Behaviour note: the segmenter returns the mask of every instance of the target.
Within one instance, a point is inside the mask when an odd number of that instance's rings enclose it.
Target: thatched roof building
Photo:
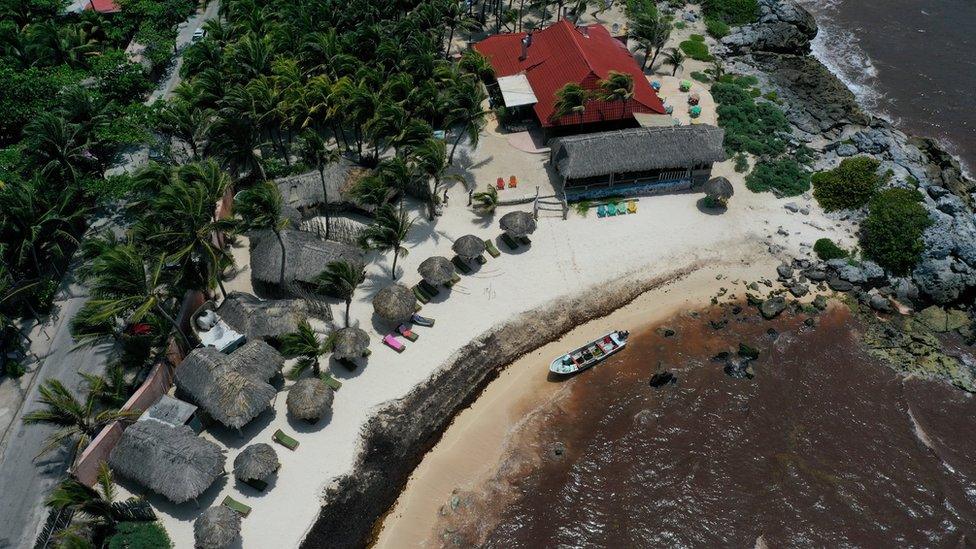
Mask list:
[[[312,283],[316,276],[320,274],[329,262],[339,260],[347,260],[364,264],[362,249],[333,241],[322,240],[307,231],[286,230],[280,231],[286,252],[284,284],[287,285],[293,282]],[[256,285],[263,284],[280,285],[282,252],[277,237],[270,231],[255,231],[251,236],[250,264],[252,281]]]
[[[357,327],[345,327],[335,332],[333,336],[334,338],[332,356],[338,360],[349,360],[361,358],[368,348],[369,342],[368,334],[363,330]]]
[[[176,370],[175,381],[177,388],[189,395],[195,402],[217,421],[226,426],[237,429],[241,428],[269,407],[277,391],[267,381],[284,366],[284,358],[268,344],[261,341],[251,341],[228,356],[210,347],[195,348]]]
[[[282,195],[284,204],[299,209],[304,209],[323,204],[325,199],[320,174],[316,169],[299,175],[282,178],[275,181]],[[350,190],[362,174],[366,171],[347,159],[341,157],[339,161],[328,165],[324,172],[329,201],[330,205],[349,205],[360,207],[351,195]]]
[[[550,163],[562,178],[564,189],[570,199],[626,194],[639,194],[664,190],[679,190],[702,184],[710,177],[712,163],[725,160],[723,144],[724,130],[714,126],[700,124],[685,126],[661,127],[644,127],[571,136],[555,139],[551,142]]]
[[[502,216],[499,221],[499,225],[503,231],[514,237],[521,237],[526,236],[534,232],[537,226],[536,221],[530,212],[522,211],[513,211]]]
[[[440,256],[433,256],[424,260],[418,267],[418,271],[424,280],[435,286],[449,282],[452,280],[456,272],[453,263],[447,258]]]
[[[109,464],[116,473],[139,483],[175,503],[183,503],[198,497],[223,473],[226,459],[224,452],[217,444],[197,436],[190,427],[169,425],[156,421],[139,421],[128,427],[123,433],[121,439],[109,455]]]
[[[374,312],[383,319],[396,324],[408,321],[416,310],[417,301],[415,295],[411,289],[401,284],[394,284],[380,290],[373,299]]]
[[[234,461],[234,477],[243,481],[255,480],[264,481],[280,468],[280,464],[276,451],[267,443],[256,443],[247,447],[237,455]]]
[[[480,256],[487,250],[484,242],[481,238],[470,234],[459,237],[452,246],[452,249],[457,255],[468,259]]]
[[[194,544],[196,549],[224,549],[232,545],[240,537],[241,521],[241,515],[225,506],[221,505],[206,509],[194,522]]]
[[[218,315],[237,332],[245,334],[248,340],[278,338],[285,334],[295,332],[299,323],[310,315],[306,302],[299,299],[273,299],[265,300],[244,292],[231,292],[216,310]]]
[[[334,391],[320,379],[315,377],[301,379],[289,389],[286,404],[289,413],[296,418],[310,421],[314,421],[323,417],[330,411],[334,398]]]

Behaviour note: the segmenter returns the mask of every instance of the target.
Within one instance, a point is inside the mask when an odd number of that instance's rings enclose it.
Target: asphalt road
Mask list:
[[[179,53],[175,63],[166,77],[152,93],[146,103],[150,104],[161,98],[165,99],[170,97],[172,92],[181,81],[179,74],[183,63],[182,52],[192,41],[193,33],[200,28],[209,20],[216,18],[219,6],[219,1],[215,0],[208,4],[204,11],[195,14],[179,27],[176,42],[176,48]]]

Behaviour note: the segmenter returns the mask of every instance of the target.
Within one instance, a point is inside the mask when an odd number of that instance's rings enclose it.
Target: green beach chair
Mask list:
[[[273,441],[278,443],[292,451],[296,450],[299,445],[298,441],[284,433],[280,428],[273,435]]]
[[[493,258],[497,258],[501,255],[500,252],[494,244],[494,243],[487,239],[483,241],[485,242],[486,250]]]
[[[483,265],[487,263],[487,258],[485,258],[483,254],[475,258],[477,263],[481,265]]]
[[[267,486],[267,482],[257,479],[249,479],[245,480],[239,479],[243,483],[251,487],[260,492],[266,491]]]
[[[517,238],[518,242],[523,245],[527,246],[531,244],[531,241],[528,236],[522,236]]]
[[[235,500],[229,496],[226,496],[222,503],[222,505],[229,508],[245,517],[249,515],[251,511],[251,507],[244,504]]]
[[[449,288],[451,288],[452,287],[461,280],[460,276],[459,276],[455,273],[454,273],[451,280],[444,285]]]
[[[431,300],[430,296],[424,292],[421,288],[419,283],[412,288],[414,294],[418,301],[425,304]]]
[[[472,270],[471,267],[466,264],[463,259],[458,256],[454,256],[451,261],[459,271],[463,274],[471,274]]]
[[[440,290],[438,288],[424,280],[423,280],[418,284],[422,291],[428,295],[431,299],[436,296],[440,294]]]
[[[617,211],[616,206],[614,203],[610,203],[608,204],[607,205],[607,215],[610,216],[615,216],[617,215]]]
[[[338,391],[341,387],[342,383],[329,374],[324,372],[320,376],[322,381],[334,391]]]
[[[501,238],[504,243],[512,250],[515,250],[519,248],[519,244],[509,235],[506,233],[502,233]]]
[[[626,206],[624,202],[619,202],[618,204],[617,202],[617,207],[618,215],[624,215],[628,213]]]

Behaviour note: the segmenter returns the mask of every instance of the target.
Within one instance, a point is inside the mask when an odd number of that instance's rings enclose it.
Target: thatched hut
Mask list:
[[[245,482],[255,480],[264,481],[280,468],[280,463],[276,452],[273,447],[265,443],[256,443],[247,447],[237,455],[234,461],[233,469],[235,478]]]
[[[232,545],[240,537],[241,523],[241,515],[227,507],[222,505],[209,508],[198,517],[194,523],[194,544],[196,549],[224,549]]]
[[[524,237],[534,232],[537,226],[536,221],[530,212],[520,211],[515,211],[505,214],[500,218],[499,225],[503,231],[513,237]]]
[[[178,504],[195,499],[210,487],[214,480],[224,473],[226,458],[223,451],[217,444],[197,436],[189,426],[173,426],[152,420],[137,422],[125,429],[118,443],[110,453],[108,462],[115,472],[140,484]]]
[[[293,230],[284,230],[280,233],[285,249],[285,265],[284,286],[297,282],[312,284],[330,261],[345,260],[360,264],[364,264],[363,253],[360,248],[333,241],[326,241],[309,232]],[[251,234],[251,259],[250,263],[252,282],[256,288],[276,288],[281,291],[281,270],[282,252],[281,245],[272,231],[256,231]]]
[[[415,295],[411,289],[401,284],[394,284],[379,291],[373,299],[374,312],[381,318],[395,324],[407,322],[416,310],[417,300]]]
[[[334,398],[334,391],[320,379],[315,377],[301,379],[289,389],[286,404],[289,413],[296,418],[311,421],[315,421],[323,417],[330,411]]]
[[[325,200],[320,173],[316,169],[302,174],[282,178],[275,181],[281,193],[284,203],[289,206],[300,209],[306,209],[323,204]],[[338,162],[331,163],[325,168],[324,175],[329,204],[334,206],[341,205],[349,205],[359,207],[358,202],[350,195],[349,191],[361,175],[364,170],[358,168],[356,164],[342,157]]]
[[[368,334],[363,330],[357,327],[347,327],[336,331],[333,335],[334,338],[332,356],[338,360],[350,360],[363,357],[368,348],[369,342]]]
[[[284,334],[295,332],[300,322],[310,315],[309,308],[305,301],[298,299],[278,299],[264,300],[250,294],[239,292],[230,292],[215,312],[234,330],[245,335],[248,340],[280,338]]]
[[[451,281],[455,275],[455,268],[449,259],[441,256],[433,256],[424,260],[418,267],[418,271],[424,280],[433,286],[437,286]]]
[[[178,389],[188,395],[215,420],[228,427],[239,429],[268,408],[277,391],[267,382],[280,371],[284,364],[284,358],[268,344],[262,341],[250,341],[230,355],[223,354],[215,349],[207,347],[194,349],[176,370],[175,383]]]
[[[451,249],[459,256],[466,259],[471,259],[481,256],[487,250],[484,241],[480,238],[474,235],[464,235],[456,240]]]
[[[724,207],[735,192],[732,184],[726,177],[715,177],[707,181],[703,186],[703,190],[707,197],[713,202]]]

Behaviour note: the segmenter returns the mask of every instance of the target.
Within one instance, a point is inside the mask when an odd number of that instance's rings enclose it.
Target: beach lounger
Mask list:
[[[603,218],[607,216],[607,209],[605,205],[604,204],[600,204],[597,209],[597,214],[599,218]]]
[[[323,372],[320,377],[322,381],[334,391],[338,391],[341,387],[342,383],[329,374],[324,372]]]
[[[387,334],[383,339],[383,343],[398,353],[405,351],[405,346],[392,334]]]
[[[484,242],[486,247],[486,251],[494,258],[498,258],[501,255],[500,252],[491,240],[486,239]]]
[[[616,216],[617,214],[616,205],[612,203],[608,204],[607,205],[607,215],[610,216]]]
[[[637,212],[637,202],[634,200],[630,200],[627,205],[627,206],[629,213],[633,214]]]
[[[435,323],[434,319],[424,317],[417,314],[414,314],[411,318],[411,322],[417,325],[427,327],[433,327]]]
[[[464,274],[470,274],[472,271],[471,267],[466,264],[463,259],[462,260],[459,256],[455,256],[452,258],[452,262],[459,271]]]
[[[444,285],[449,288],[453,287],[455,284],[461,280],[459,276],[455,273],[452,275],[452,279]]]
[[[479,255],[479,256],[475,258],[477,263],[481,265],[483,265],[487,263],[487,259],[483,255]]]
[[[528,236],[522,236],[517,238],[517,241],[522,245],[523,245],[527,246],[531,244],[531,241]]]
[[[243,483],[261,492],[263,492],[267,487],[267,482],[257,479],[249,479],[245,480],[239,479]]]
[[[499,177],[496,182],[496,186],[497,190],[503,190],[505,187],[505,183],[503,178]]]
[[[273,435],[273,441],[278,443],[292,451],[296,450],[300,443],[295,439],[287,435],[279,428]]]
[[[245,517],[249,515],[251,511],[251,507],[244,504],[235,500],[229,496],[227,496],[223,499],[222,505],[229,508]]]
[[[515,175],[511,175],[509,179],[509,188],[516,188],[517,186],[518,181],[516,176]]]
[[[440,294],[440,290],[436,286],[432,285],[423,279],[419,284],[421,288],[426,294],[432,298]]]
[[[624,215],[628,213],[627,209],[624,202],[618,202],[617,207],[618,215]]]
[[[502,240],[510,249],[515,250],[519,248],[519,244],[509,235],[506,233],[502,233],[501,238]]]
[[[398,326],[397,331],[400,335],[412,342],[414,342],[420,337],[415,333],[413,332],[407,324],[402,324]]]
[[[421,288],[420,284],[418,284],[413,287],[414,294],[418,301],[425,304],[429,302],[431,297]]]

